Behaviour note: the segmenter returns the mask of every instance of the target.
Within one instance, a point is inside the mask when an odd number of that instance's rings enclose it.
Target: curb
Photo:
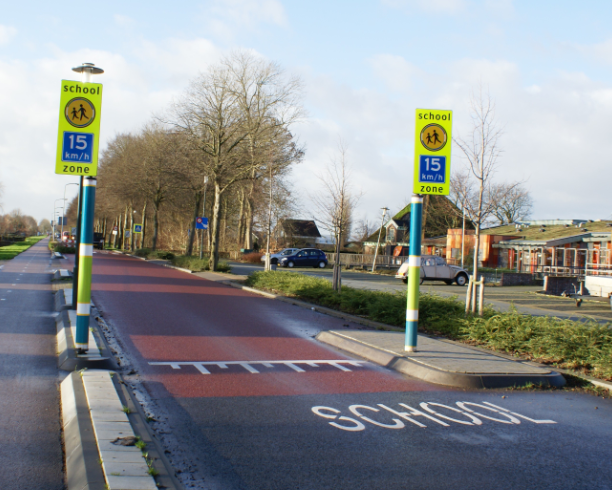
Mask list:
[[[467,389],[498,388],[506,388],[525,384],[530,382],[547,386],[561,387],[565,384],[565,380],[561,374],[555,372],[540,375],[530,374],[521,375],[517,374],[460,373],[441,370],[425,365],[404,357],[397,356],[371,345],[352,339],[347,338],[331,331],[324,331],[315,336],[317,340],[355,355],[362,357],[382,366],[389,368],[418,379],[435,384]]]
[[[76,354],[70,319],[70,313],[65,306],[56,319],[58,368],[65,371],[72,371],[85,368],[96,369],[115,369],[115,365],[110,351],[100,331],[94,313],[90,317],[90,345],[92,338],[100,352],[96,357],[83,357]],[[57,298],[57,296],[64,296],[63,290],[59,290],[56,294],[55,305],[62,304],[62,300]]]
[[[66,466],[66,482],[68,490],[106,490],[107,486],[99,460],[99,453],[82,380],[79,372],[73,372],[60,384],[62,412],[62,420]]]
[[[153,461],[153,466],[158,472],[155,478],[159,488],[164,488],[172,490],[182,490],[183,487],[176,477],[172,466],[166,457],[162,446],[146,421],[146,417],[141,406],[134,397],[128,388],[120,373],[115,373],[113,381],[119,397],[123,404],[129,408],[128,420],[136,436],[139,436],[147,446],[148,457]]]

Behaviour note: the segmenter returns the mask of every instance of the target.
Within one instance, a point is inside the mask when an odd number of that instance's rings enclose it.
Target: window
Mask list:
[[[306,252],[299,252],[297,255],[297,257],[304,257],[306,256]]]
[[[396,229],[391,226],[391,227],[388,228],[387,233],[387,240],[385,241],[392,243],[396,241]]]
[[[437,266],[442,266],[446,265],[446,264],[444,259],[440,257],[436,257],[435,262]]]

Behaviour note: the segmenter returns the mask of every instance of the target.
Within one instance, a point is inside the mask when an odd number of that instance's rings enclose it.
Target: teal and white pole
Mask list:
[[[89,324],[91,305],[91,286],[93,254],[93,231],[95,202],[96,178],[92,177],[86,177],[83,181],[83,198],[82,217],[80,229],[78,280],[77,305],[76,310],[77,318],[75,346],[77,350],[87,351],[89,343]]]
[[[412,195],[410,215],[411,217],[409,247],[409,259],[407,295],[406,327],[405,346],[405,351],[410,352],[416,352],[417,348],[417,337],[419,313],[419,296],[421,253],[422,213],[423,198],[419,195]]]

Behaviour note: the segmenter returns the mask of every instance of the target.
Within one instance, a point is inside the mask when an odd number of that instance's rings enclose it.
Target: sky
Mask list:
[[[0,20],[0,182],[4,187],[0,201],[4,214],[16,208],[38,219],[51,218],[64,195],[76,195],[78,177],[54,175],[61,79],[80,79],[70,68],[91,61],[106,71],[94,80],[104,85],[100,149],[118,133],[136,131],[180,97],[190,80],[233,50],[242,48],[282,65],[286,73],[302,77],[307,115],[291,129],[307,151],[303,160],[290,175],[302,204],[300,218],[317,217],[309,198],[320,188],[318,177],[338,152],[339,138],[346,144],[353,188],[362,194],[353,218],[378,223],[382,206],[396,211],[409,201],[412,190],[415,108],[454,110],[453,137],[470,135],[470,97],[480,87],[487,89],[496,106],[496,120],[503,133],[500,140],[501,154],[494,179],[499,182],[522,181],[534,199],[533,219],[610,219],[612,215],[611,191],[612,115],[612,1],[537,0],[307,0],[109,1],[101,2],[25,0],[21,2],[3,2]],[[466,168],[458,147],[452,147],[452,171]]]

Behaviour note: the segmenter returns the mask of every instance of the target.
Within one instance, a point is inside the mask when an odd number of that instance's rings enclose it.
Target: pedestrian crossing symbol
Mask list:
[[[65,117],[69,124],[78,128],[84,128],[90,125],[95,119],[96,113],[94,105],[87,99],[79,97],[71,100],[65,105]]]
[[[430,124],[425,126],[421,132],[420,137],[421,144],[429,151],[438,151],[442,149],[446,145],[447,139],[446,131],[441,125],[437,124]]]

